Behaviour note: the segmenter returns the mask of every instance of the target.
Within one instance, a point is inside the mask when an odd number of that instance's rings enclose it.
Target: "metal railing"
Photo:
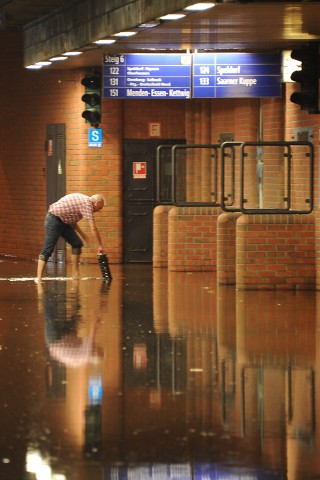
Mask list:
[[[308,214],[313,210],[314,186],[314,151],[313,144],[307,141],[249,142],[233,142],[229,141],[221,144],[200,144],[160,145],[157,150],[157,170],[156,195],[158,204],[171,204],[179,206],[208,206],[221,207],[224,211],[251,214],[282,214]]]
[[[239,212],[247,214],[267,214],[271,213],[278,214],[309,214],[313,210],[314,186],[314,148],[312,143],[295,141],[291,142],[280,141],[278,142],[226,142],[221,145],[221,207],[224,211]],[[237,180],[238,191],[235,192],[234,183],[235,176]],[[229,182],[231,186],[228,191],[228,174],[232,175]],[[252,172],[255,167],[255,184]],[[234,155],[237,150],[239,152],[238,156]],[[268,191],[269,199],[264,190]],[[247,172],[251,170],[251,175]]]
[[[177,206],[220,206],[219,183],[220,144],[182,144],[180,145],[160,145],[157,150],[157,177],[156,190],[157,202],[160,204],[173,204]],[[195,170],[202,168],[202,177],[199,183],[193,178],[190,172],[191,168]],[[194,200],[197,196],[197,188],[203,190],[200,196],[208,197],[204,200]],[[205,155],[208,169],[203,167],[203,159],[200,157]],[[164,174],[164,170],[170,173],[170,177]],[[167,161],[170,154],[170,167]],[[201,177],[198,170],[197,177]],[[185,180],[189,178],[189,183]]]

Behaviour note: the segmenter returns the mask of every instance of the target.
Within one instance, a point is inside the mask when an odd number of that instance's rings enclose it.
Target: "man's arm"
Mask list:
[[[80,228],[78,224],[76,224],[73,226],[76,231],[84,241],[86,243],[88,243],[89,239],[89,238],[81,228]]]
[[[98,253],[103,253],[104,251],[100,234],[98,229],[95,223],[95,221],[93,218],[92,220],[88,220],[89,222],[90,229],[94,236],[95,236],[96,242],[98,246]]]

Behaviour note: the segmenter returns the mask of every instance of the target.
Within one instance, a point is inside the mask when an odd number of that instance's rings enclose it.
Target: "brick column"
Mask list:
[[[269,214],[267,215],[243,215],[238,218],[236,230],[237,234],[236,245],[236,284],[239,289],[272,289],[276,288],[289,289],[315,289],[315,246],[314,242],[315,228],[313,215],[279,215]]]
[[[169,211],[168,236],[168,267],[170,271],[216,271],[216,230],[217,218],[219,211],[213,207],[174,207]]]
[[[316,262],[316,289],[320,291],[320,211],[318,210],[316,211],[315,220],[315,242]]]
[[[156,207],[155,208],[153,214],[153,267],[168,267],[168,216],[172,206],[161,205]]]
[[[218,285],[231,285],[236,283],[236,222],[241,213],[231,213],[223,213],[218,217],[217,224],[217,281]]]

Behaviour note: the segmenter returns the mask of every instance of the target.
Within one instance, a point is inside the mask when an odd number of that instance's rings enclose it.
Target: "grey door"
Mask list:
[[[66,141],[65,124],[47,124],[46,133],[46,181],[47,203],[47,207],[66,194],[66,161],[65,157]],[[54,262],[65,263],[65,242],[63,239],[59,239],[55,250],[50,260]]]
[[[157,146],[165,144],[173,145],[185,143],[185,140],[173,140],[169,139],[163,140],[159,139],[155,140],[125,140],[124,147],[124,262],[152,262],[153,244],[153,210],[157,204],[156,199],[156,164]]]

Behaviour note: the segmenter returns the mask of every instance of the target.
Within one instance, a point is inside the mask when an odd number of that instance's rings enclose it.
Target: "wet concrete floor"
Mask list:
[[[319,291],[237,291],[234,286],[217,286],[214,272],[169,272],[165,269],[153,269],[151,265],[111,265],[113,281],[103,282],[98,265],[81,265],[82,280],[74,281],[68,278],[68,267],[49,265],[46,279],[39,285],[34,284],[35,262],[24,262],[5,257],[0,262],[0,480],[71,480],[148,479],[309,480],[320,479],[320,392]]]

